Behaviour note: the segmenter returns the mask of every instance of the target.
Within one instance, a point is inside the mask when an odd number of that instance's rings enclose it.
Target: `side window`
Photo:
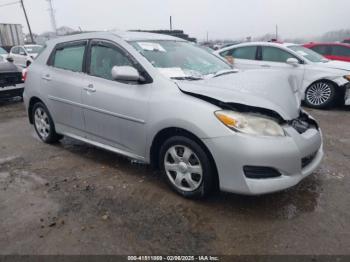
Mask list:
[[[319,45],[311,47],[312,50],[322,55],[329,55],[328,48],[328,46],[324,45]]]
[[[13,47],[11,51],[12,54],[19,54],[19,48],[17,47]]]
[[[262,49],[262,60],[265,61],[275,62],[286,63],[287,59],[292,58],[297,58],[291,54],[290,53],[278,48],[266,46],[263,46]]]
[[[26,55],[26,50],[25,52],[24,48],[20,47],[18,49],[20,55]]]
[[[225,51],[220,53],[220,56],[225,57],[230,56],[230,54],[232,50],[227,50]]]
[[[245,47],[241,47],[234,49],[232,49],[232,51],[229,55],[236,59],[241,59],[254,60],[256,59],[257,47],[258,46],[249,46]]]
[[[332,46],[332,55],[336,56],[349,57],[350,57],[350,48],[348,48],[344,46]]]
[[[107,44],[105,45],[93,44],[91,48],[91,56],[89,72],[92,76],[100,77],[105,79],[112,80],[111,70],[115,66],[133,66],[132,62],[129,59],[124,53],[124,52],[116,47],[113,47]]]
[[[86,45],[87,44],[83,43],[77,45],[77,44],[70,46],[67,45],[61,48],[57,48],[54,55],[52,65],[57,68],[69,70],[76,72],[82,72],[83,70],[83,66],[84,54],[86,46]]]

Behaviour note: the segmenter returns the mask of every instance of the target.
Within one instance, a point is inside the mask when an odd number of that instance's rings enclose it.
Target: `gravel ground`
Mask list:
[[[319,170],[294,188],[275,194],[257,197],[250,197],[221,193],[202,201],[189,201],[178,196],[170,190],[161,176],[150,168],[136,163],[112,153],[66,138],[61,143],[54,146],[46,145],[39,141],[33,129],[28,123],[23,104],[19,102],[0,103],[0,254],[183,254],[328,254],[350,254],[350,116],[350,108],[342,108],[330,111],[309,110],[322,126],[325,139],[325,159]]]

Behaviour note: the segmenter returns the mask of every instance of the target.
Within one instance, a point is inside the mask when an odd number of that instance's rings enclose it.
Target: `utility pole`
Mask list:
[[[52,0],[47,0],[49,3],[49,9],[51,22],[52,28],[55,34],[57,34],[57,26],[55,16],[55,12],[53,8]]]
[[[278,41],[278,25],[276,23],[276,41]]]
[[[170,31],[174,30],[173,29],[172,20],[172,16],[170,16]]]
[[[25,17],[29,31],[31,39],[31,42],[34,43],[34,40],[30,25],[27,15],[26,10],[24,5],[23,0],[20,0],[22,8],[24,12]]]
[[[209,42],[209,34],[208,30],[206,34],[207,42]]]

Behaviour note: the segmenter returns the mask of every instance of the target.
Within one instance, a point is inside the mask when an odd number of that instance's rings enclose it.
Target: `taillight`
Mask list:
[[[28,69],[23,69],[22,72],[22,81],[25,82],[27,77],[28,71]]]

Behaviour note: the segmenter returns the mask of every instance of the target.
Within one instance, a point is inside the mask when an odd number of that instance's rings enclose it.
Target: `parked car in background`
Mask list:
[[[350,44],[340,43],[308,43],[310,44],[305,44],[304,47],[308,48],[314,51],[331,60],[336,60],[341,61],[350,62]]]
[[[350,44],[350,38],[346,39],[342,42],[345,43]]]
[[[0,47],[0,57],[5,58],[3,59],[7,59],[8,55],[8,53],[4,48]]]
[[[315,108],[328,108],[338,104],[343,104],[350,105],[350,63],[338,61],[331,61],[315,52],[300,45],[288,43],[254,42],[237,45],[216,51],[215,54],[233,61],[235,67],[239,69],[279,69],[287,72],[293,77],[293,81],[296,81],[299,88],[302,100],[304,100],[307,106]]]
[[[12,47],[9,56],[13,59],[15,64],[20,66],[23,67],[28,67],[33,61],[40,52],[43,46],[39,45],[24,45],[22,46],[16,46]]]
[[[24,98],[30,122],[44,143],[55,143],[65,135],[161,168],[172,189],[186,197],[202,197],[218,187],[224,191],[254,195],[269,193],[292,187],[309,175],[319,166],[323,156],[321,132],[315,120],[300,108],[300,101],[285,73],[264,70],[241,72],[234,70],[222,59],[184,40],[165,35],[134,32],[98,32],[59,38],[47,42],[47,46],[28,69]]]
[[[21,69],[12,63],[9,62],[0,57],[0,101],[5,100],[7,100],[14,97],[21,97],[23,96],[24,86],[23,80],[22,69]]]

